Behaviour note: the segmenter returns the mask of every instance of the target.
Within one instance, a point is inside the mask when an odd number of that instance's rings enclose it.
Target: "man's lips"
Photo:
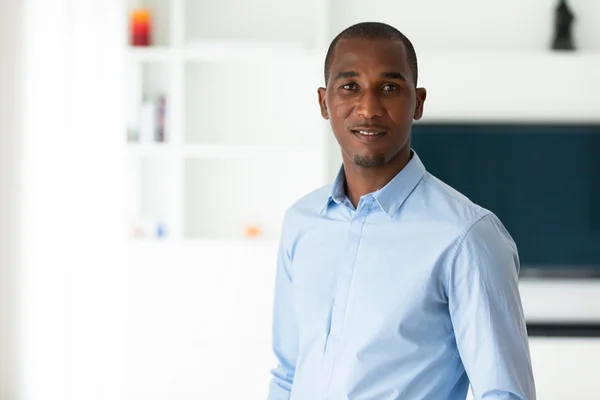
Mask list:
[[[382,126],[368,125],[358,125],[350,128],[349,130],[354,133],[358,133],[368,135],[382,133],[386,132],[387,130],[386,128]]]
[[[386,130],[384,127],[366,126],[358,126],[350,129],[351,134],[352,133],[360,139],[362,139],[362,141],[371,142],[378,139],[386,134]]]

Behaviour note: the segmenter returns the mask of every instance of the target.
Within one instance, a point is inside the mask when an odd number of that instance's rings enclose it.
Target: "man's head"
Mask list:
[[[323,117],[329,120],[336,138],[340,145],[345,163],[349,162],[362,167],[378,167],[407,158],[410,153],[410,134],[413,120],[421,118],[426,94],[425,89],[416,87],[418,75],[417,61],[414,49],[410,41],[401,33],[391,26],[380,23],[368,22],[354,25],[343,31],[332,41],[325,60],[325,88],[319,88],[319,101]]]

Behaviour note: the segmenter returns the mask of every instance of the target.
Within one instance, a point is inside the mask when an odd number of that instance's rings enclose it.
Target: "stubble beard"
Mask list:
[[[354,162],[357,166],[364,167],[378,167],[384,165],[386,162],[384,154],[380,154],[368,156],[357,154],[354,157]]]

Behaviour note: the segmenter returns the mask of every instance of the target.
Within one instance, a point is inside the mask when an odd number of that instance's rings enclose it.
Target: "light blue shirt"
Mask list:
[[[285,214],[278,260],[275,294],[273,344],[279,365],[272,370],[269,400],[465,400],[470,383],[475,399],[536,399],[526,328],[518,287],[519,260],[516,245],[497,217],[428,173],[415,152],[408,165],[382,189],[362,197],[355,210],[345,195],[343,167],[333,184],[314,191],[295,203]]]

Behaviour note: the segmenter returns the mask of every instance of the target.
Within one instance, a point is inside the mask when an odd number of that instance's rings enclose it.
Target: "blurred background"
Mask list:
[[[332,180],[342,160],[329,128],[319,115],[316,88],[323,85],[323,63],[328,44],[339,31],[358,21],[382,21],[396,26],[414,42],[419,60],[419,85],[428,88],[425,116],[413,129],[413,145],[431,172],[499,215],[519,245],[523,264],[520,279],[539,400],[600,399],[600,141],[600,1],[572,0],[559,7],[559,0],[503,1],[282,0],[0,0],[0,400],[131,400],[264,399],[274,361],[270,348],[272,297],[276,249],[283,212],[297,197]]]

